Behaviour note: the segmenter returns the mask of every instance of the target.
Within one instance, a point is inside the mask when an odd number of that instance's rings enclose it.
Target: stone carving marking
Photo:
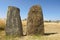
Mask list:
[[[35,5],[31,7],[29,13],[28,13],[27,26],[27,35],[39,34],[43,35],[44,34],[44,30],[43,17],[42,10],[40,6],[36,5]]]
[[[6,25],[5,32],[6,30],[6,35],[17,36],[22,36],[23,34],[22,25],[21,21],[20,12],[19,8],[11,6],[9,6],[8,9],[7,16]]]

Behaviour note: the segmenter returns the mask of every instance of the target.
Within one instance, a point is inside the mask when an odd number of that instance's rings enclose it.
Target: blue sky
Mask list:
[[[23,19],[27,18],[30,7],[34,5],[41,5],[44,17],[44,20],[60,20],[60,0],[0,0],[0,18],[6,18],[7,14],[8,5],[9,6],[15,6],[19,8],[20,10],[20,15],[22,19]]]

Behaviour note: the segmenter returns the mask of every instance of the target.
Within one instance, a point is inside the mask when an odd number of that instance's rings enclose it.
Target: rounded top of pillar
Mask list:
[[[12,10],[16,10],[20,11],[20,9],[14,6],[8,6],[8,9]]]
[[[29,9],[32,11],[38,10],[42,10],[41,6],[39,5],[34,5]]]
[[[42,6],[38,5],[34,5],[31,7],[39,7],[40,8]]]

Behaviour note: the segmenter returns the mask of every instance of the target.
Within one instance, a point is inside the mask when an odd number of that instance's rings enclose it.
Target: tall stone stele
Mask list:
[[[43,35],[44,33],[44,26],[43,17],[42,10],[41,6],[37,5],[35,5],[31,7],[29,13],[28,12],[27,24],[27,35],[37,35],[35,34]]]
[[[20,11],[19,8],[13,6],[9,6],[8,9],[7,15],[6,26],[5,30],[6,34],[6,35],[11,36],[22,36],[23,35],[22,24],[20,15]]]

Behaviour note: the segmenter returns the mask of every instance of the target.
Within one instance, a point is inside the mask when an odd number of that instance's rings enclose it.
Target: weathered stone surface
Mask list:
[[[44,33],[44,28],[43,17],[42,10],[40,6],[39,5],[35,5],[31,7],[29,13],[28,13],[27,26],[27,35],[39,34],[43,35]]]
[[[22,36],[23,34],[22,25],[20,16],[20,12],[19,8],[11,6],[9,6],[8,9],[7,16],[6,25],[5,32],[6,30],[6,35],[15,36]]]

